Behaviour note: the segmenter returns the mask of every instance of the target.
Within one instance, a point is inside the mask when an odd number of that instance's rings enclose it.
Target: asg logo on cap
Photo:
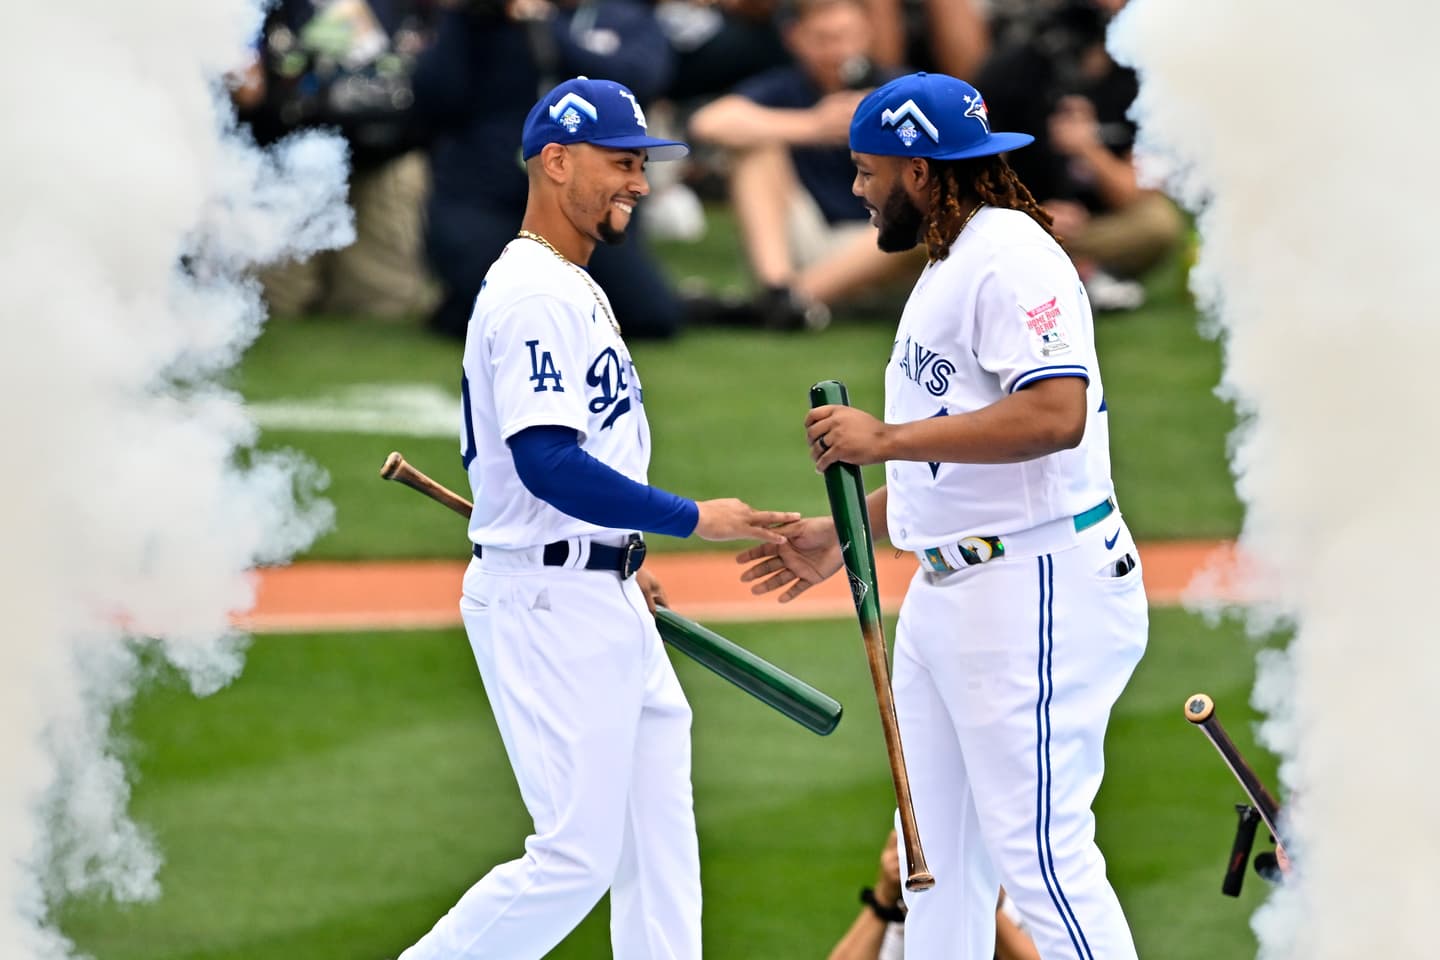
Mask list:
[[[598,122],[598,113],[596,107],[587,100],[573,92],[569,92],[555,104],[548,108],[550,118],[562,126],[573,135],[585,117]]]
[[[915,103],[913,99],[909,99],[895,110],[887,109],[882,112],[881,121],[883,126],[894,128],[897,135],[907,148],[913,145],[919,137],[921,131],[927,134],[933,142],[938,143],[940,138],[938,129]]]

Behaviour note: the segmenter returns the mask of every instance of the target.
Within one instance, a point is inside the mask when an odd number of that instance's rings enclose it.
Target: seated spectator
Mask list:
[[[905,908],[901,895],[900,864],[896,831],[892,830],[882,851],[875,886],[861,890],[862,907],[849,929],[828,955],[828,960],[902,960],[904,949],[904,922]],[[1001,888],[996,913],[995,960],[1041,960],[1038,951],[1025,931],[1018,911]]]
[[[881,67],[899,72],[918,70],[943,73],[969,81],[973,80],[989,50],[989,33],[986,12],[993,0],[865,0],[873,26],[875,62]]]
[[[992,114],[1004,115],[1012,126],[1037,135],[1035,145],[1010,157],[1012,166],[1054,218],[1054,225],[1078,268],[1097,310],[1139,307],[1144,293],[1134,279],[1166,257],[1175,247],[1183,232],[1183,221],[1174,204],[1159,191],[1140,187],[1132,155],[1136,129],[1126,114],[1139,89],[1134,71],[1116,65],[1104,48],[1105,31],[1111,16],[1124,6],[1124,0],[1065,0],[1060,9],[1016,35],[1021,39],[998,51],[983,69],[981,82]]]
[[[850,191],[855,175],[848,148],[849,121],[864,91],[880,80],[871,65],[868,21],[862,0],[798,0],[783,32],[795,64],[759,74],[693,114],[689,130],[695,142],[717,145],[730,151],[730,192],[746,253],[755,279],[764,292],[740,317],[770,327],[819,329],[828,323],[830,308],[881,282],[918,274],[925,254],[893,257],[878,250],[866,211]]]
[[[525,210],[528,182],[515,145],[527,113],[538,93],[576,74],[612,79],[629,87],[643,103],[663,92],[673,70],[670,50],[649,5],[631,0],[603,0],[582,4],[541,0],[444,0],[434,41],[422,54],[415,73],[416,108],[431,129],[431,190],[425,239],[427,257],[443,288],[443,299],[430,320],[436,331],[462,339],[485,272],[518,230]],[[626,232],[633,235],[622,245],[597,247],[590,264],[590,272],[608,296],[627,338],[666,337],[678,331],[683,309],[643,239],[642,218]]]
[[[422,4],[405,0],[348,0],[325,5],[303,0],[281,0],[267,16],[255,59],[232,90],[237,109],[260,143],[270,143],[298,129],[337,128],[349,144],[352,164],[348,199],[355,215],[356,241],[343,249],[320,252],[303,261],[280,264],[260,272],[266,302],[273,313],[294,315],[329,312],[396,318],[426,313],[438,297],[425,269],[421,249],[422,213],[429,180],[419,145],[423,135],[410,113],[410,72],[427,30]]]

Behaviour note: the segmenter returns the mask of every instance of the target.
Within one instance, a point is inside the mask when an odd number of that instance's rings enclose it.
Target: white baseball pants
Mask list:
[[[691,713],[638,585],[608,572],[537,567],[532,558],[489,550],[467,570],[461,611],[492,710],[534,828],[521,857],[493,868],[400,960],[533,960],[551,951],[610,890],[612,949],[617,960],[697,960],[701,955],[701,891],[690,773]]]
[[[1018,906],[1043,960],[1136,960],[1136,951],[1122,909],[1106,877],[1104,860],[1094,841],[1095,823],[1091,808],[1102,779],[1104,737],[1110,712],[1145,649],[1149,613],[1139,567],[1115,578],[1115,560],[1138,552],[1118,516],[1082,533],[1078,547],[1039,557],[999,559],[940,578],[917,572],[899,615],[892,681],[918,828],[935,887],[906,895],[906,960],[992,960],[998,887],[1002,884]]]

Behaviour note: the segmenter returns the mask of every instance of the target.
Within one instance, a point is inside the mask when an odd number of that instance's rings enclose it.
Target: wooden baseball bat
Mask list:
[[[1231,739],[1216,715],[1214,701],[1206,694],[1198,693],[1188,698],[1185,705],[1185,718],[1201,729],[1217,750],[1266,826],[1279,843],[1283,845],[1283,839],[1278,827],[1281,808]]]
[[[660,606],[656,613],[657,630],[666,643],[737,687],[813,732],[823,736],[833,732],[842,718],[843,708],[838,701],[728,639],[669,609]],[[399,452],[391,452],[380,472],[384,479],[397,481],[422,493],[469,519],[473,504],[409,464]]]
[[[837,462],[825,470],[825,483],[869,665],[892,774],[908,870],[905,887],[913,892],[933,887],[934,878],[927,867],[915,817],[891,685],[888,654],[880,608],[874,558],[873,541],[860,467]],[[848,393],[843,383],[829,379],[810,387],[811,408],[830,404],[849,405]]]
[[[390,453],[381,469],[380,474],[382,478],[399,482],[435,500],[468,519],[473,511],[473,506],[470,501],[456,494],[414,467],[397,451]]]

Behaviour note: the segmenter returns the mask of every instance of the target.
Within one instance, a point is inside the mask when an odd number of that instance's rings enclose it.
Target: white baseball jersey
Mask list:
[[[532,495],[517,477],[507,440],[526,428],[545,425],[568,427],[578,432],[583,450],[633,481],[647,483],[651,439],[639,381],[626,344],[612,322],[613,311],[603,291],[584,272],[533,240],[514,239],[490,268],[476,302],[463,360],[462,459],[468,472],[475,504],[469,527],[472,543],[518,549],[606,530],[570,516]]]
[[[891,461],[887,466],[889,535],[896,547],[914,551],[968,536],[1015,533],[1092,508],[1113,493],[1109,460],[1108,417],[1095,352],[1092,315],[1082,285],[1066,253],[1025,212],[984,207],[966,225],[945,260],[926,266],[904,308],[886,378],[886,422],[900,423],[979,410],[1038,380],[1059,375],[1087,378],[1087,426],[1080,446],[1021,463],[995,465]]]
[[[702,951],[700,865],[690,773],[691,712],[636,579],[605,570],[544,565],[540,545],[604,530],[562,513],[529,494],[517,477],[506,439],[531,426],[554,425],[578,430],[585,451],[636,482],[646,481],[650,443],[638,380],[603,293],[577,268],[533,240],[512,241],[488,272],[466,337],[463,454],[476,499],[469,535],[486,549],[467,566],[460,611],[495,720],[533,828],[514,858],[491,868],[432,929],[401,955],[401,960],[453,960],[476,957],[536,960],[549,954],[609,890],[613,956],[638,960],[699,960]]]
[[[919,568],[906,594],[897,623],[892,678],[897,718],[904,741],[915,816],[937,884],[924,894],[909,894],[904,953],[907,960],[990,960],[995,947],[995,896],[1002,883],[1023,914],[1041,957],[1080,960],[1136,960],[1134,943],[1096,844],[1092,805],[1104,771],[1103,744],[1108,717],[1146,645],[1147,604],[1134,543],[1121,515],[1114,513],[1078,531],[1031,556],[1017,550],[946,575]],[[1087,426],[1080,446],[1019,464],[888,463],[888,528],[897,547],[931,548],[967,535],[1011,536],[1088,510],[1111,496],[1107,422],[1089,307],[1074,268],[1058,245],[1023,211],[984,208],[963,228],[947,259],[925,269],[905,309],[887,376],[887,421],[898,422],[978,410],[1046,377],[1077,376],[1087,379]]]

